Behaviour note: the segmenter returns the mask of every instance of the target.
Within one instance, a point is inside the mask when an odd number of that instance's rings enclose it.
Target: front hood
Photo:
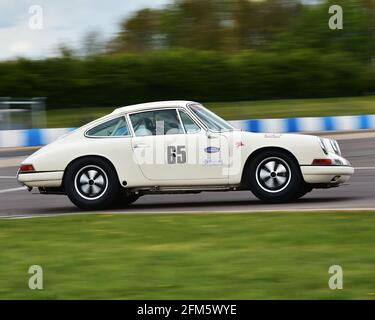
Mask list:
[[[327,156],[320,147],[319,139],[317,136],[300,134],[290,134],[268,133],[263,133],[241,132],[241,136],[240,138],[243,146],[242,150],[245,158],[257,150],[265,148],[278,148],[287,151],[295,157],[300,165],[310,165],[314,159],[321,158],[326,158]],[[232,142],[236,145],[239,138],[235,136],[235,141]]]
[[[266,141],[272,141],[276,142],[279,141],[286,142],[307,143],[311,143],[315,144],[319,141],[319,137],[312,135],[301,134],[297,134],[273,133],[258,133],[246,132],[242,132],[247,138]]]

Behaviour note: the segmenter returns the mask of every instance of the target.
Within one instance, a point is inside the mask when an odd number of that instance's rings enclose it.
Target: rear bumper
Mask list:
[[[301,166],[301,171],[304,179],[306,183],[313,184],[326,184],[334,186],[342,184],[348,181],[354,173],[354,168],[350,166]]]
[[[17,179],[19,183],[28,187],[59,187],[61,186],[64,173],[63,171],[56,171],[52,172],[42,172],[22,173],[18,173],[17,175]]]

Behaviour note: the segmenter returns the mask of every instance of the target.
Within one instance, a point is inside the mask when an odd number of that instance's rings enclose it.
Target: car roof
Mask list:
[[[153,109],[172,107],[185,107],[189,104],[195,103],[196,105],[196,102],[190,101],[182,101],[176,100],[178,101],[165,101],[155,102],[145,103],[127,106],[121,107],[114,110],[112,114],[126,113],[139,111]]]

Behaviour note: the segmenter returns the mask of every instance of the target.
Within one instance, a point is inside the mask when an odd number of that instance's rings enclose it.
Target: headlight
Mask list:
[[[323,139],[319,138],[319,142],[322,149],[325,154],[328,155],[328,151],[324,143]]]
[[[331,138],[330,142],[332,147],[336,154],[341,156],[341,152],[338,142],[336,140],[332,140]]]

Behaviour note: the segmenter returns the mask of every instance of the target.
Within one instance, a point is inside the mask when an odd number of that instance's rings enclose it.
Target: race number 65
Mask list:
[[[168,146],[167,149],[167,158],[168,164],[182,164],[186,163],[187,158],[185,148],[185,146]]]

